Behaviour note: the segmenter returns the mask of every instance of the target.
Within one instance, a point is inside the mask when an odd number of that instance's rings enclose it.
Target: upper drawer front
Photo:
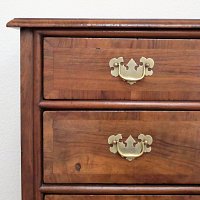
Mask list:
[[[44,172],[44,183],[104,183],[159,184],[200,184],[200,112],[175,112],[164,112],[142,111],[127,112],[73,111],[48,111],[44,113]],[[140,133],[151,135],[153,139],[152,148],[151,152],[146,153],[132,161],[128,161],[117,153],[115,154],[110,152],[110,146],[107,139],[112,135],[122,134],[122,140],[133,150],[133,139],[125,140],[131,135],[138,142],[137,138]],[[119,149],[124,151],[123,147]]]
[[[138,196],[130,195],[125,195],[127,196],[119,195],[47,195],[46,197],[45,195],[45,200],[199,200],[200,198],[200,196],[187,195],[183,196],[179,195],[175,196],[168,195],[164,196],[160,195],[147,196],[143,196],[137,195]]]
[[[46,37],[44,40],[44,99],[78,99],[111,100],[200,100],[200,40],[194,39],[135,39],[113,38],[72,38]],[[124,63],[127,64],[132,57],[138,65],[140,63],[140,57],[152,58],[155,62],[152,76],[146,76],[135,84],[131,85],[124,81],[119,77],[113,77],[109,65],[110,58],[124,57]]]

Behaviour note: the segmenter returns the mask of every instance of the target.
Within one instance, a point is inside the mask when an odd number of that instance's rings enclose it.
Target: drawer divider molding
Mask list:
[[[169,101],[118,101],[69,101],[55,100],[57,101],[49,100],[44,100],[39,102],[39,107],[43,109],[112,109],[110,110],[119,109],[123,110],[126,109],[131,109],[152,110],[196,110],[200,110],[200,102],[196,101],[173,101],[175,102]]]
[[[168,186],[162,186],[154,185],[156,186],[151,185],[147,186],[135,186],[137,185],[130,186],[118,185],[120,186],[112,185],[107,186],[105,185],[56,185],[52,185],[44,184],[40,187],[40,191],[43,193],[50,194],[99,194],[107,194],[111,195],[113,194],[128,195],[135,194],[140,195],[144,194],[149,195],[155,194],[154,195],[160,194],[161,195],[165,195],[172,194],[170,195],[187,194],[200,194],[200,187],[198,186],[182,186],[178,185]]]

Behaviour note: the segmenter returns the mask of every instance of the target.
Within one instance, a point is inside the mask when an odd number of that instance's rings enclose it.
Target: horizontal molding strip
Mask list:
[[[114,194],[123,195],[127,195],[134,194],[141,195],[143,194],[148,195],[152,194],[157,195],[157,194],[162,195],[168,195],[166,194],[174,195],[183,194],[181,195],[188,194],[200,194],[200,187],[198,186],[122,186],[101,186],[93,185],[81,186],[75,185],[67,186],[59,185],[61,186],[55,185],[45,185],[45,184],[40,187],[40,192],[48,194],[78,194],[76,195],[83,194],[94,194],[98,195],[103,194],[113,195]]]
[[[41,29],[41,28],[34,31],[36,32],[44,37],[85,37],[98,38],[96,37],[105,38],[132,38],[139,37],[137,38],[142,38],[163,39],[199,39],[200,37],[200,31],[188,31],[175,30],[171,31],[171,30],[167,31],[164,29],[160,30],[144,30],[140,29],[136,30],[121,30],[123,31],[118,30],[114,30],[108,29],[104,30],[104,29],[100,30],[92,29],[88,30],[84,29],[80,31],[81,30],[66,29],[68,30],[61,30],[55,29],[49,30]]]
[[[180,110],[187,111],[185,110],[199,111],[200,109],[200,102],[194,101],[177,101],[173,102],[169,101],[157,101],[159,102],[153,101],[91,101],[73,101],[65,100],[67,101],[61,100],[44,100],[39,103],[39,107],[43,109],[98,109],[119,110],[169,110]]]

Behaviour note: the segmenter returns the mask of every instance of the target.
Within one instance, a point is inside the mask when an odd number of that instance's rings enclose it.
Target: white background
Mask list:
[[[0,0],[0,200],[21,200],[20,159],[20,110],[19,106],[20,102],[19,79],[20,75],[19,56],[19,30],[5,27],[8,21],[15,17],[28,17],[37,18],[42,17],[49,18],[163,18],[170,19],[174,18],[191,19],[200,19],[200,0],[167,0],[163,1],[159,0],[105,0],[54,0]]]

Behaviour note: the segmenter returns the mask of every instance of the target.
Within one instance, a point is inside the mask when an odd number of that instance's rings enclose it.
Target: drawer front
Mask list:
[[[196,39],[141,39],[107,38],[82,38],[46,37],[44,40],[44,99],[68,99],[123,100],[200,100],[200,40]],[[113,77],[109,65],[110,58],[117,58],[123,56],[125,66],[132,57],[139,66],[141,57],[152,58],[154,61],[153,76],[146,76],[141,80],[132,85],[128,84],[119,77]]]
[[[187,195],[185,196],[180,195],[174,196],[168,195],[164,196],[160,195],[148,196],[142,196],[136,195],[138,196],[130,195],[125,196],[123,195],[103,195],[99,196],[95,195],[77,195],[79,196],[73,195],[47,195],[45,198],[45,200],[199,200],[200,198],[200,196]]]
[[[44,171],[43,176],[45,183],[92,183],[151,184],[200,184],[200,176],[199,172],[200,166],[200,112],[180,111],[159,112],[149,111],[129,111],[125,112],[101,111],[45,111],[43,117],[43,137],[44,145],[43,154]],[[124,143],[133,149],[133,139],[125,140],[131,135],[136,140],[138,145],[140,144],[137,138],[140,133],[151,135],[153,139],[151,152],[144,153],[143,155],[131,161],[129,161],[119,155],[121,149],[116,153],[111,152],[109,148],[113,145],[108,145],[108,139],[111,135],[122,134]]]

